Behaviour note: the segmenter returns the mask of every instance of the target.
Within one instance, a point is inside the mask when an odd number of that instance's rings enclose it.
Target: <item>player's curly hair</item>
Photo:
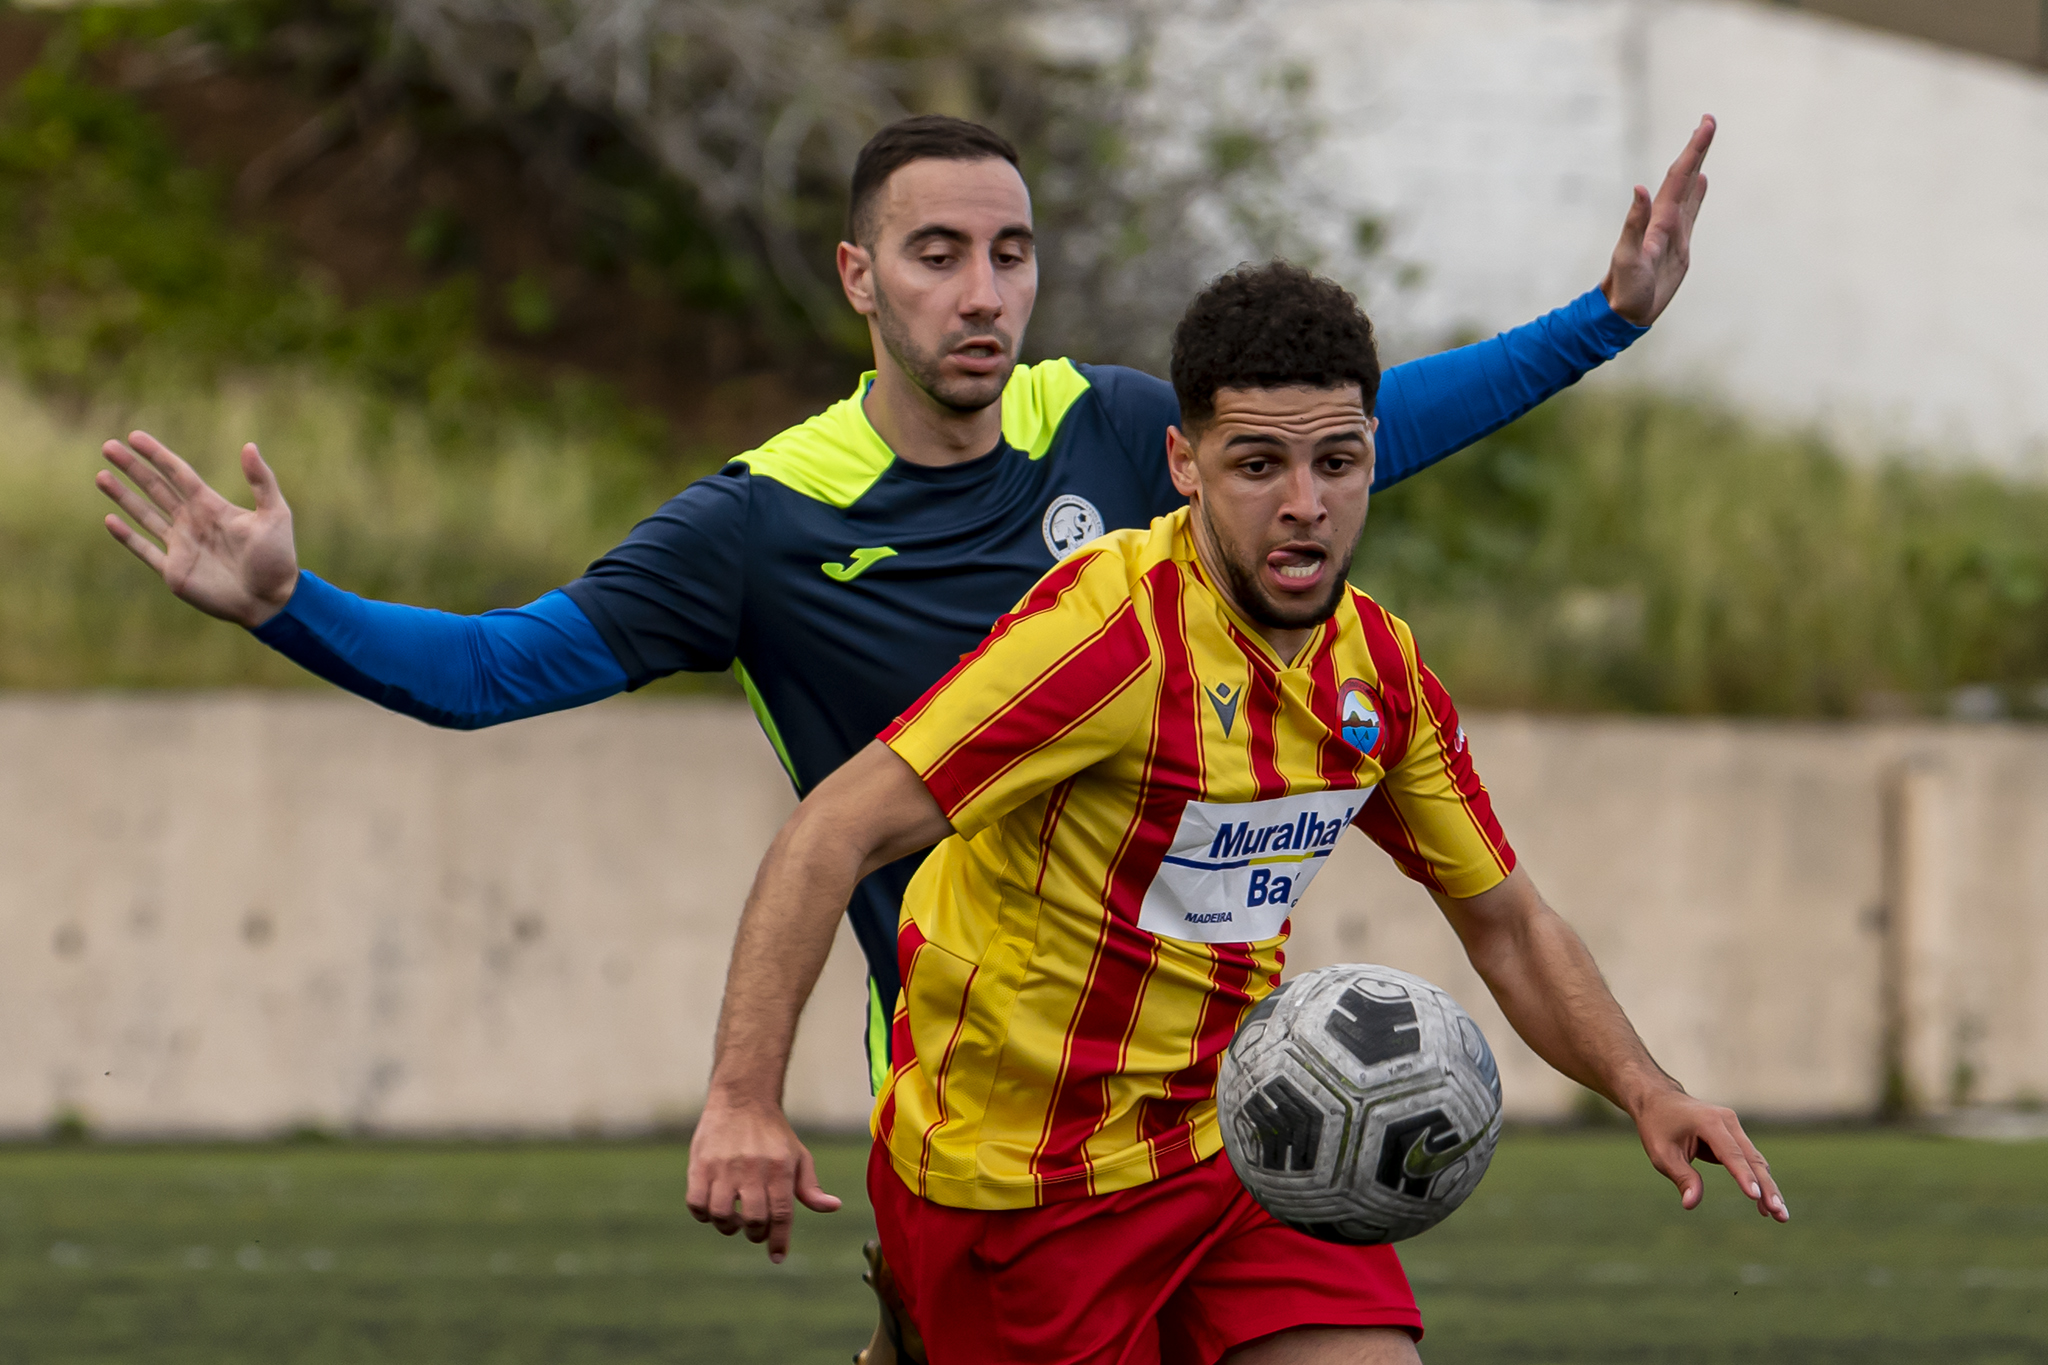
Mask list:
[[[1170,373],[1184,423],[1197,426],[1213,418],[1218,389],[1258,389],[1297,386],[1328,389],[1358,383],[1368,413],[1373,411],[1381,373],[1373,327],[1351,293],[1338,284],[1285,261],[1241,265],[1216,279],[1193,299],[1174,332]]]

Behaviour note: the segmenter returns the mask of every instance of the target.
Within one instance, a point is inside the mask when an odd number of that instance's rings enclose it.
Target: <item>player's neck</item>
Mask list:
[[[997,445],[1002,433],[1001,401],[966,414],[937,403],[888,360],[880,357],[875,379],[864,398],[862,407],[872,427],[897,457],[910,463],[937,468],[957,464],[985,455]]]

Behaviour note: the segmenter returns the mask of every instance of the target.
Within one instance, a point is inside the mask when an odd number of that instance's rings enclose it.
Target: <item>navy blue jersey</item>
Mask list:
[[[681,491],[577,580],[524,608],[468,617],[364,600],[303,572],[287,609],[257,630],[258,637],[339,686],[435,724],[471,728],[578,705],[680,671],[735,670],[799,794],[810,791],[936,681],[1060,557],[1104,531],[1142,525],[1182,504],[1168,477],[1164,433],[1179,417],[1170,384],[1136,371],[1055,360],[1017,369],[1002,395],[1002,442],[981,457],[941,469],[899,461],[870,426],[856,394]],[[1379,394],[1376,488],[1399,481],[1515,418],[1641,336],[1595,292],[1498,338],[1388,369]],[[900,896],[922,855],[880,870],[861,884],[849,912],[871,970],[870,1056],[879,1066],[899,977],[893,949]]]

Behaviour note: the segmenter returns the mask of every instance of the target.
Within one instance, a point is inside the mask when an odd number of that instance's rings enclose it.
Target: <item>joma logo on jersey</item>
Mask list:
[[[1292,824],[1275,824],[1256,828],[1248,821],[1224,825],[1217,833],[1208,851],[1209,859],[1221,861],[1252,858],[1267,852],[1326,848],[1334,844],[1357,808],[1351,805],[1340,816],[1324,822],[1313,812],[1303,811]]]

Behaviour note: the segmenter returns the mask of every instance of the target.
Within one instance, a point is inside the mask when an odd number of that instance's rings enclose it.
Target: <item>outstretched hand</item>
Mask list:
[[[781,1263],[789,1246],[796,1201],[819,1213],[839,1210],[842,1200],[821,1189],[812,1156],[797,1137],[779,1106],[771,1102],[743,1103],[727,1099],[714,1088],[690,1142],[686,1203],[693,1216],[728,1236],[743,1230],[751,1243],[766,1242],[770,1260]]]
[[[217,493],[185,461],[146,432],[135,431],[127,443],[109,440],[102,453],[134,486],[102,469],[94,483],[126,515],[107,514],[104,525],[116,539],[162,578],[175,595],[207,614],[254,629],[278,613],[290,600],[298,575],[290,512],[274,476],[252,442],[241,449],[241,469],[254,497],[254,510],[240,508]]]
[[[1682,1207],[1691,1210],[1704,1198],[1705,1180],[1691,1162],[1701,1159],[1722,1165],[1746,1197],[1754,1201],[1760,1214],[1783,1223],[1789,1221],[1789,1208],[1769,1172],[1769,1164],[1747,1136],[1733,1110],[1711,1105],[1675,1089],[1652,1098],[1636,1117],[1639,1136],[1653,1166],[1679,1187]]]
[[[1654,199],[1645,186],[1635,186],[1631,206],[1601,289],[1614,311],[1637,326],[1650,326],[1667,307],[1688,272],[1691,231],[1709,185],[1701,168],[1718,126],[1712,116],[1704,116],[1676,161],[1671,165]]]

